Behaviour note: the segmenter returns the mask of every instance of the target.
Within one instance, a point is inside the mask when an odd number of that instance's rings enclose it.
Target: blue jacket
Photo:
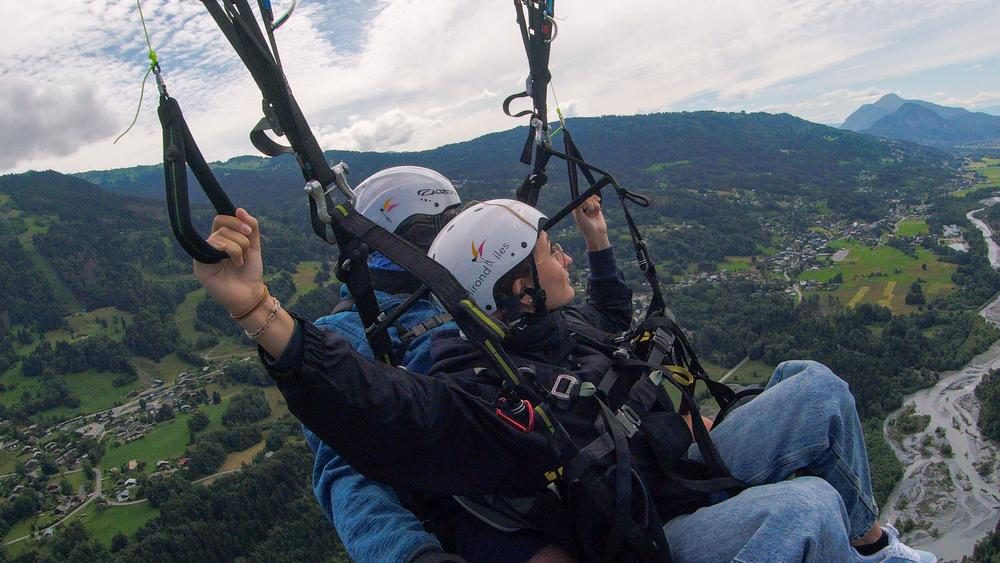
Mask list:
[[[359,562],[411,561],[422,552],[442,550],[436,537],[425,530],[420,520],[402,506],[397,495],[390,487],[364,477],[349,466],[340,455],[303,425],[304,436],[315,455],[313,474],[313,491],[322,509],[335,528],[350,557]],[[373,356],[356,309],[322,317],[315,322],[316,327],[334,332],[346,338],[354,349],[370,360]],[[430,332],[416,338],[402,356],[401,365],[414,373],[426,373],[430,367]],[[423,299],[401,317],[398,324],[406,330],[443,312],[436,304]],[[381,310],[391,310],[403,302],[405,297],[376,291]],[[393,327],[388,330],[395,348],[401,345],[397,329]],[[349,297],[346,287],[342,287],[341,298]]]

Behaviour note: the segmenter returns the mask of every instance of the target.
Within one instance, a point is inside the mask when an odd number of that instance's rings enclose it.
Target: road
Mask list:
[[[797,304],[802,302],[803,298],[803,295],[799,287],[797,282],[793,282],[786,271],[781,271],[786,281],[790,282],[793,290],[797,296]]]
[[[749,356],[746,356],[735,366],[731,369],[718,380],[723,383],[733,374],[742,367],[749,360]]]

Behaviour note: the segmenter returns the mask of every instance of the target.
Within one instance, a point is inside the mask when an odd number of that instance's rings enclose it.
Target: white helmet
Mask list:
[[[463,211],[442,230],[431,244],[428,255],[450,271],[480,307],[491,313],[497,310],[494,294],[494,287],[499,279],[523,261],[533,252],[541,224],[548,218],[536,209],[522,202],[506,199],[496,199],[477,204]]]
[[[461,201],[455,188],[447,178],[430,169],[416,166],[399,166],[382,170],[367,178],[357,186],[355,206],[358,212],[390,232],[400,234],[419,247],[426,248],[437,233],[458,211]]]

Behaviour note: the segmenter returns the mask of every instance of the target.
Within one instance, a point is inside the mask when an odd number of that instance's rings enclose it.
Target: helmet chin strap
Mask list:
[[[532,288],[525,288],[524,293],[531,296],[535,315],[544,315],[547,313],[546,300],[546,293],[540,284],[537,265],[532,252],[532,259],[530,264],[533,284]]]

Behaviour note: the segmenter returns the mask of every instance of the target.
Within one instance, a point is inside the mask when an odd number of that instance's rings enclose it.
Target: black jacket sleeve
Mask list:
[[[524,433],[500,420],[492,404],[499,386],[488,384],[473,372],[419,376],[391,366],[370,362],[356,352],[345,339],[297,317],[297,334],[277,362],[261,353],[262,361],[286,400],[290,411],[320,438],[338,451],[353,467],[366,476],[405,490],[442,494],[474,495],[485,494],[525,495],[544,487],[544,472],[558,466],[541,432]]]
[[[614,333],[630,329],[633,311],[632,300],[632,291],[624,279],[624,275],[618,266],[613,247],[607,249],[588,253],[591,271],[588,279],[587,304],[579,308],[581,312],[592,325],[604,331]]]

